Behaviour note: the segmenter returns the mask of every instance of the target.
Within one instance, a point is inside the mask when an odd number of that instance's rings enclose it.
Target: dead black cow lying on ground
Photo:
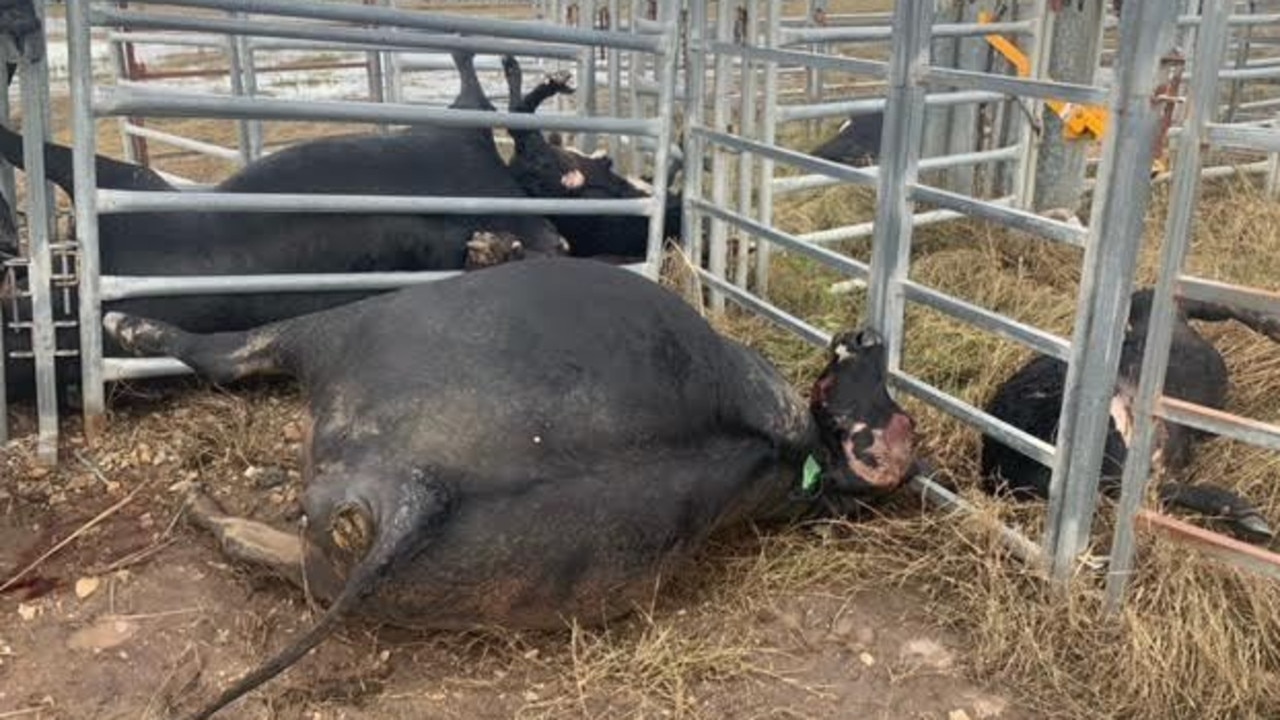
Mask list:
[[[1171,396],[1219,410],[1225,407],[1229,385],[1228,369],[1220,353],[1189,324],[1188,320],[1222,321],[1234,319],[1280,342],[1280,319],[1222,306],[1180,299],[1172,342],[1164,392]],[[989,413],[1047,442],[1055,442],[1066,374],[1066,364],[1054,358],[1037,355],[1001,385],[986,406]],[[1153,291],[1146,289],[1133,293],[1126,337],[1121,353],[1118,384],[1112,400],[1101,487],[1106,494],[1117,497],[1133,424],[1131,405],[1136,394],[1149,323]],[[1162,483],[1158,491],[1164,504],[1224,518],[1235,532],[1253,541],[1267,541],[1275,534],[1252,503],[1225,489],[1207,484]],[[1016,497],[1048,498],[1050,471],[1047,467],[984,435],[982,450],[984,489],[991,493],[1009,492]],[[1206,434],[1177,424],[1161,422],[1153,472],[1157,477],[1185,469],[1191,461],[1193,444]]]
[[[243,557],[267,563],[299,582],[302,559],[309,589],[332,604],[317,625],[193,717],[205,718],[285,669],[328,634],[343,613],[356,612],[395,624],[451,629],[486,625],[556,629],[570,616],[590,625],[627,613],[653,591],[655,578],[685,561],[713,532],[737,523],[851,510],[854,496],[895,490],[913,467],[913,422],[885,392],[883,347],[869,330],[838,335],[807,405],[766,359],[717,333],[677,295],[626,269],[588,260],[549,259],[514,263],[411,288],[242,333],[192,335],[153,321],[111,313],[104,322],[123,347],[175,355],[212,380],[223,383],[254,374],[283,373],[302,379],[310,413],[304,448],[306,539],[221,515],[208,499],[195,502],[196,515]]]

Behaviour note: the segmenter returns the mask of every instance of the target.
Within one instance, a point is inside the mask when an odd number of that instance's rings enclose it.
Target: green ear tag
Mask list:
[[[807,457],[803,470],[802,489],[806,494],[813,494],[817,492],[822,471],[820,466],[814,457],[811,455]]]

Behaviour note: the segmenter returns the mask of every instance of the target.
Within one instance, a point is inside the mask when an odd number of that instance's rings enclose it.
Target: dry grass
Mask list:
[[[859,526],[848,541],[818,548],[788,536],[765,543],[771,560],[746,575],[744,586],[754,590],[831,583],[844,587],[909,585],[931,597],[930,613],[969,639],[971,671],[1017,689],[1020,700],[1053,717],[1276,717],[1280,710],[1280,594],[1272,583],[1231,570],[1160,538],[1141,537],[1140,570],[1122,618],[1114,625],[1100,621],[1100,585],[1087,581],[1064,598],[1048,592],[973,522],[934,516],[910,516]],[[969,221],[920,231],[913,255],[912,278],[981,305],[1069,337],[1082,254]],[[1207,187],[1200,203],[1189,270],[1203,276],[1276,290],[1280,283],[1280,206],[1243,180],[1229,180]],[[908,312],[904,362],[908,372],[980,406],[1029,352],[930,311],[913,307]],[[1280,421],[1275,391],[1280,361],[1275,343],[1233,323],[1199,326],[1226,356],[1233,380],[1228,409],[1260,420]],[[1000,506],[974,491],[980,436],[945,415],[909,400],[920,420],[926,449],[984,512],[1037,537],[1044,520],[1040,506]],[[1201,446],[1190,479],[1227,485],[1253,499],[1270,519],[1280,518],[1280,457],[1221,439]],[[858,322],[862,297],[825,292],[835,276],[798,257],[778,257],[771,274],[770,295],[780,305],[829,331]],[[780,224],[795,232],[866,219],[865,193],[841,189],[814,194],[779,208]],[[720,325],[768,354],[798,384],[816,371],[814,353],[800,342],[761,321],[734,313]],[[1168,202],[1164,189],[1157,191],[1150,213],[1139,283],[1152,282]],[[1109,546],[1109,510],[1102,511],[1094,551],[1105,555]],[[854,243],[849,249],[866,261],[870,245]]]
[[[566,639],[491,640],[503,666],[534,666],[550,674],[551,689],[523,707],[522,717],[598,716],[603,699],[623,695],[636,716],[701,717],[697,699],[707,683],[726,678],[777,679],[759,658],[764,649],[747,628],[758,609],[780,594],[818,589],[846,596],[869,590],[910,592],[927,598],[927,611],[939,624],[962,633],[968,648],[961,663],[973,677],[997,680],[1046,718],[1274,718],[1280,716],[1280,592],[1271,584],[1223,567],[1161,539],[1145,537],[1129,603],[1116,624],[1100,622],[1098,585],[1084,581],[1065,597],[1049,593],[977,523],[899,503],[888,516],[854,526],[838,525],[820,541],[805,532],[780,533],[715,546],[700,564],[698,573],[637,617],[602,631],[572,630]],[[920,230],[915,243],[912,277],[949,293],[1064,335],[1071,330],[1081,254],[972,222]],[[182,414],[136,412],[111,424],[133,426],[119,441],[137,452],[171,443],[183,447],[176,472],[209,481],[240,477],[247,467],[282,464],[294,476],[293,456],[281,446],[279,429],[294,418],[296,399],[271,392],[245,396],[201,395]],[[1240,182],[1216,184],[1200,203],[1191,270],[1205,276],[1280,290],[1280,206]],[[908,315],[907,369],[923,379],[978,405],[1029,353],[928,311],[913,308]],[[979,437],[956,421],[916,403],[907,403],[920,419],[926,452],[962,484],[965,496],[986,514],[1037,535],[1044,518],[1039,507],[1001,505],[973,492]],[[1280,422],[1280,404],[1274,397],[1280,362],[1275,345],[1237,326],[1203,327],[1226,356],[1234,379],[1229,409],[1261,419]],[[771,264],[771,299],[827,331],[858,322],[862,294],[831,294],[827,287],[839,277],[799,257],[782,255]],[[1280,519],[1280,458],[1221,440],[1203,445],[1190,476],[1226,484],[1254,499],[1273,520]],[[778,225],[793,233],[870,219],[875,197],[866,190],[843,188],[787,198],[778,205]],[[762,350],[802,389],[818,368],[818,353],[763,321],[733,313],[712,320],[719,328]],[[158,163],[163,169],[208,181],[224,176],[231,164],[175,155]],[[1167,201],[1158,192],[1148,222],[1150,242],[1142,255],[1141,280],[1151,281]],[[153,125],[224,143],[234,135],[231,122],[170,121]],[[273,142],[352,129],[300,124],[269,124]],[[119,156],[118,133],[105,123],[100,134],[104,153]],[[869,242],[849,242],[838,248],[866,261]],[[475,639],[445,641],[463,651]],[[1106,537],[1099,531],[1097,550],[1106,553]]]

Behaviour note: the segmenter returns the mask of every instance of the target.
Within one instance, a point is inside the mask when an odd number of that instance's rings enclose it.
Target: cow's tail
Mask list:
[[[414,557],[433,539],[452,513],[456,495],[449,484],[422,471],[416,471],[397,487],[402,490],[382,506],[374,539],[366,554],[352,570],[341,592],[315,625],[272,658],[259,666],[222,693],[219,697],[191,716],[188,720],[207,720],[221,709],[280,674],[328,637],[342,618],[362,600],[376,590],[381,581],[392,573],[400,562]]]
[[[110,311],[103,318],[104,329],[127,351],[142,356],[171,356],[187,364],[197,373],[218,384],[227,383],[251,376],[289,373],[293,370],[290,355],[282,341],[286,325],[278,323],[246,331],[203,334],[190,333],[163,322]]]

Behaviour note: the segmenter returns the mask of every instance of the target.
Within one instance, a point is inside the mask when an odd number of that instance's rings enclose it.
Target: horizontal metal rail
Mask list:
[[[734,212],[722,209],[707,201],[693,197],[689,202],[703,212],[737,227],[758,237],[786,248],[860,280],[866,280],[869,276],[869,268],[866,264],[839,253],[804,242],[794,236],[775,229]]]
[[[659,52],[665,44],[661,36],[573,28],[553,24],[429,12],[409,11],[372,6],[314,2],[314,0],[165,0],[151,4],[220,10],[355,23],[364,25],[373,24],[413,29],[551,42],[584,46],[601,46],[646,52]]]
[[[1017,342],[1038,352],[1065,362],[1069,359],[1070,345],[1066,339],[1032,326],[1007,317],[911,280],[902,280],[902,287],[906,298],[1003,338]]]
[[[931,157],[920,160],[917,166],[920,172],[933,171],[963,166],[1020,160],[1021,146],[1015,146]],[[775,193],[785,193],[822,188],[843,184],[840,180],[823,175],[804,175],[798,176],[775,178],[772,182]],[[878,175],[880,170],[878,164],[859,168]]]
[[[1053,446],[989,414],[958,398],[954,397],[903,371],[892,371],[889,376],[891,385],[975,428],[987,435],[1047,467],[1052,467],[1055,450]]]
[[[544,44],[398,30],[351,28],[291,23],[275,23],[254,19],[208,18],[147,14],[106,9],[94,9],[91,15],[91,24],[108,27],[216,33],[225,35],[282,38],[301,40],[335,42],[387,50],[400,48],[413,49],[455,50],[574,60],[583,50],[573,46]],[[138,38],[125,34],[122,38],[129,42],[139,42]],[[268,48],[254,45],[256,50]]]
[[[222,146],[167,132],[126,122],[122,128],[124,132],[132,136],[141,137],[160,142],[176,147],[237,162],[241,159],[241,154],[236,150]]]
[[[701,280],[741,305],[762,315],[797,335],[810,344],[824,348],[829,344],[831,335],[742,289],[731,283],[720,279],[701,267],[693,267]]]
[[[1109,90],[1081,84],[1026,79],[982,72],[930,66],[925,71],[922,81],[928,84],[988,91],[1041,100],[1056,100],[1076,104],[1106,106],[1109,102]]]
[[[1264,577],[1280,580],[1280,555],[1262,548],[1219,533],[1213,532],[1176,518],[1141,508],[1136,515],[1138,527],[1147,532],[1163,532],[1177,542],[1186,544],[1222,562],[1248,570]]]
[[[301,274],[192,276],[100,276],[100,293],[104,302],[144,297],[169,297],[223,294],[284,293],[301,292],[332,292],[393,289],[440,280],[462,274],[462,271],[426,271],[420,272],[315,273]]]
[[[811,28],[785,28],[781,31],[782,45],[790,45],[821,43],[869,42],[890,40],[896,31],[891,25],[872,26],[819,27]],[[1012,35],[1028,35],[1034,32],[1033,22],[1028,20],[985,23],[940,23],[933,26],[931,32],[932,38],[978,37],[993,33]]]
[[[153,358],[127,358],[105,357],[102,361],[102,374],[104,382],[116,382],[129,379],[144,379],[194,374],[192,368],[179,360],[167,357]]]
[[[868,237],[874,233],[874,221],[869,221],[850,225],[795,235],[796,239],[807,243],[824,244]],[[913,228],[959,219],[968,218],[964,214],[949,210],[932,210],[913,215]],[[1013,195],[989,201],[990,202],[1007,205],[1013,202]]]
[[[1229,16],[1227,20],[1228,25],[1240,26],[1247,25],[1259,25],[1280,23],[1280,14],[1241,14]],[[1195,26],[1200,24],[1201,16],[1193,14],[1178,16],[1177,22],[1178,26]]]
[[[1041,567],[1044,563],[1043,549],[1024,535],[978,509],[966,500],[928,478],[917,474],[908,483],[910,487],[923,494],[926,500],[936,507],[946,510],[955,510],[973,517],[997,532],[1002,543],[1017,557],[1032,567]]]
[[[288,193],[170,192],[98,190],[98,210],[100,214],[154,212],[185,212],[192,211],[227,212],[409,214],[429,213],[433,214],[464,215],[493,212],[518,215],[649,215],[656,210],[658,201],[654,198],[603,200],[512,197],[473,197],[364,195]]]
[[[710,142],[742,152],[752,153],[759,156],[816,173],[821,173],[848,183],[865,186],[873,186],[876,182],[876,174],[842,164],[817,158],[803,153],[765,144],[712,130],[706,127],[696,126],[690,129],[690,133]]]
[[[964,195],[918,184],[910,188],[911,197],[917,201],[933,204],[984,220],[998,223],[1015,230],[1036,234],[1060,242],[1079,247],[1084,247],[1088,234],[1087,229],[1050,219],[1025,210],[1000,206]]]
[[[835,117],[853,116],[885,111],[886,99],[882,97],[831,102],[780,106],[777,111],[778,122],[821,119]],[[962,91],[940,92],[928,94],[925,101],[926,107],[942,107],[1003,101],[1008,96],[995,92],[966,90]]]
[[[1162,396],[1157,403],[1155,414],[1163,419],[1223,437],[1280,452],[1280,426],[1225,412],[1168,396]]]
[[[500,128],[610,133],[657,137],[660,121],[656,119],[636,119],[545,113],[534,114],[423,107],[411,104],[358,101],[336,101],[281,99],[151,90],[119,87],[100,91],[94,109],[99,116],[144,115],[155,117],[226,119],[303,120],[338,122],[403,124],[428,123],[444,127],[473,128]]]
[[[1280,130],[1272,128],[1243,126],[1232,124],[1206,123],[1206,132],[1208,141],[1212,144],[1219,147],[1226,147],[1270,153],[1280,153]]]
[[[1196,277],[1183,274],[1179,276],[1175,292],[1178,296],[1191,300],[1214,303],[1228,304],[1249,311],[1280,317],[1280,293],[1235,285]]]
[[[708,43],[710,50],[714,54],[782,64],[794,64],[804,68],[825,70],[863,75],[877,79],[884,79],[887,75],[887,62],[841,56],[825,55],[800,51],[782,50],[715,41]]]

